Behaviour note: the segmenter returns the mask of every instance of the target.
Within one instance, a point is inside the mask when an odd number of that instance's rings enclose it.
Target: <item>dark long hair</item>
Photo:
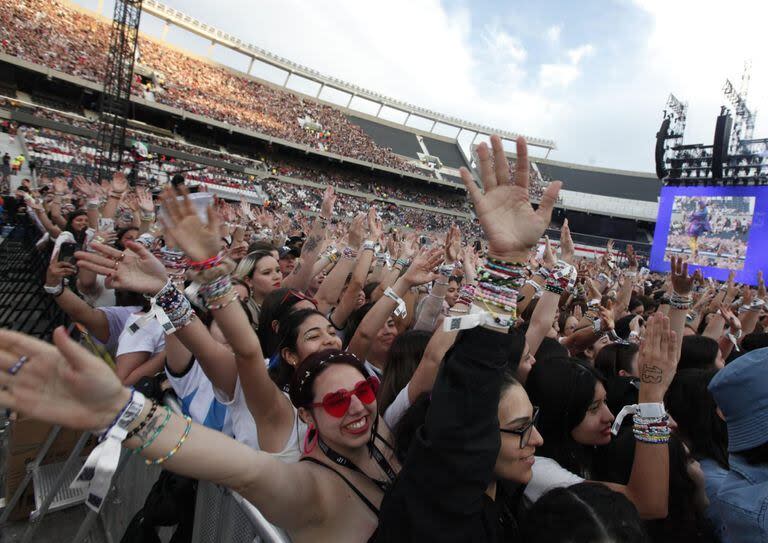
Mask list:
[[[683,337],[682,343],[681,352],[678,370],[689,369],[710,369],[715,368],[715,361],[720,348],[717,341],[708,337],[697,335]]]
[[[711,526],[695,505],[696,485],[688,473],[688,456],[682,441],[673,433],[668,444],[669,454],[669,515],[664,519],[647,522],[646,526],[654,541],[674,543],[680,541],[711,541]],[[604,481],[627,485],[630,478],[634,459],[636,442],[631,428],[625,426],[609,446],[598,448],[599,461],[595,462],[595,478]]]
[[[78,246],[83,247],[85,243],[86,237],[87,227],[80,231],[81,232],[76,232],[73,227],[73,221],[77,218],[81,216],[87,216],[87,211],[80,209],[70,212],[67,216],[66,224],[64,229],[72,234]]]
[[[595,368],[601,371],[607,377],[619,376],[619,370],[624,370],[627,374],[632,375],[632,361],[639,350],[638,346],[634,344],[629,344],[613,343],[603,347],[600,351],[595,359]]]
[[[286,348],[292,352],[296,352],[299,329],[302,324],[310,317],[316,315],[324,316],[319,311],[312,309],[304,309],[285,314],[278,324],[279,336],[278,344],[275,350]],[[295,371],[294,367],[286,361],[281,359],[280,364],[270,372],[272,378],[276,385],[282,389],[287,388]]]
[[[727,447],[728,440],[726,423],[717,414],[715,401],[707,386],[718,370],[686,369],[677,372],[665,396],[665,406],[678,425],[678,431],[688,446],[693,457],[700,460],[706,458],[714,460],[724,469],[729,469]]]
[[[275,289],[265,297],[261,307],[257,332],[265,356],[269,357],[273,356],[280,345],[282,333],[280,333],[279,322],[287,315],[293,311],[293,308],[302,298],[290,294],[291,289],[285,288]],[[273,322],[278,321],[278,326],[277,331],[273,329]]]
[[[564,468],[584,477],[588,475],[591,467],[591,457],[585,446],[575,442],[570,432],[582,422],[594,397],[596,382],[604,382],[602,375],[586,363],[576,359],[552,359],[545,363],[534,365],[529,374],[525,386],[532,404],[540,407],[540,413],[537,427],[544,440],[544,444],[537,449],[537,454],[555,460]]]
[[[421,360],[431,336],[430,332],[411,330],[398,335],[390,347],[383,377],[378,394],[378,405],[380,412],[384,413],[400,392],[409,382]]]
[[[520,540],[532,543],[559,543],[566,541],[644,543],[649,540],[635,506],[624,495],[614,491],[599,483],[581,483],[567,487],[558,487],[546,493],[533,505],[523,521]]]

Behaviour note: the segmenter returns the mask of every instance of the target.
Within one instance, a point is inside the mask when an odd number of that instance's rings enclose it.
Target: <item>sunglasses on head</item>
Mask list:
[[[282,305],[288,302],[291,296],[295,298],[294,303],[298,303],[298,302],[303,300],[311,302],[317,308],[317,302],[314,298],[310,297],[303,293],[299,291],[291,289],[286,293],[281,302]]]
[[[337,391],[326,394],[321,402],[309,404],[312,407],[321,407],[330,415],[336,418],[342,418],[350,407],[352,395],[355,395],[363,404],[368,405],[375,401],[379,383],[377,379],[372,376],[362,381],[358,382],[352,390],[341,389]]]

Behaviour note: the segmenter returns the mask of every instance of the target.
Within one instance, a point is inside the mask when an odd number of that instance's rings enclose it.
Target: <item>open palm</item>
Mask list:
[[[167,273],[163,264],[143,246],[135,242],[130,241],[125,244],[128,250],[122,253],[106,245],[95,242],[90,245],[97,253],[81,252],[76,252],[79,266],[99,274],[107,276],[106,285],[110,288],[116,288],[150,295],[154,295],[164,287],[168,279]]]
[[[170,221],[163,221],[164,228],[173,236],[179,246],[192,261],[200,261],[208,259],[217,255],[221,248],[221,243],[219,231],[219,221],[216,212],[209,206],[207,210],[208,224],[203,224],[188,197],[188,190],[182,186],[179,191],[182,197],[181,202],[177,198],[177,193],[170,187],[165,190],[161,198]]]
[[[509,167],[500,138],[492,135],[493,162],[487,145],[483,142],[478,146],[479,170],[484,192],[477,187],[469,171],[465,168],[461,168],[461,177],[474,203],[476,213],[488,241],[490,255],[495,257],[525,261],[525,251],[536,244],[550,222],[553,207],[561,186],[559,180],[550,184],[543,194],[538,210],[534,210],[530,203],[528,191],[529,179],[529,167],[527,155],[527,144],[521,136],[517,141],[517,161],[514,181],[510,179]]]
[[[104,362],[70,339],[62,326],[54,332],[54,346],[20,333],[0,329],[0,383],[5,390],[0,390],[0,404],[32,418],[81,430],[97,430],[105,428],[115,416],[115,406],[125,402],[124,397],[127,391],[113,372]],[[10,375],[7,370],[23,355],[29,358],[16,375]]]

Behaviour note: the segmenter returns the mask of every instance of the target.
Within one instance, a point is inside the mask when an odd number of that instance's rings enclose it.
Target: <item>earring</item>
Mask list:
[[[303,449],[305,454],[309,454],[313,451],[317,444],[319,436],[314,424],[310,423],[305,434],[303,445]]]

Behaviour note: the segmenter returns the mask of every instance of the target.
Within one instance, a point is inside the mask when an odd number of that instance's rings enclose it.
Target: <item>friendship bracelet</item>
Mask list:
[[[348,259],[353,259],[357,258],[358,254],[357,250],[356,250],[351,247],[345,247],[342,253],[343,258]]]
[[[184,420],[186,421],[186,426],[183,433],[181,437],[177,443],[167,454],[160,458],[153,460],[146,459],[145,462],[146,465],[158,465],[168,460],[175,455],[185,442],[189,435],[192,425],[192,419],[188,416],[184,416]]]
[[[217,255],[201,261],[188,261],[188,267],[195,271],[203,271],[215,267],[221,263],[225,256],[224,252],[219,252]]]
[[[164,420],[149,440],[139,447],[130,451],[134,454],[138,454],[140,453],[151,445],[165,428],[169,421],[171,417],[172,413],[171,409],[167,406],[163,406],[166,411],[166,416]]]
[[[150,410],[147,415],[141,423],[127,434],[125,439],[128,440],[135,436],[142,430],[143,430],[154,415],[158,407],[158,403],[153,401]]]

